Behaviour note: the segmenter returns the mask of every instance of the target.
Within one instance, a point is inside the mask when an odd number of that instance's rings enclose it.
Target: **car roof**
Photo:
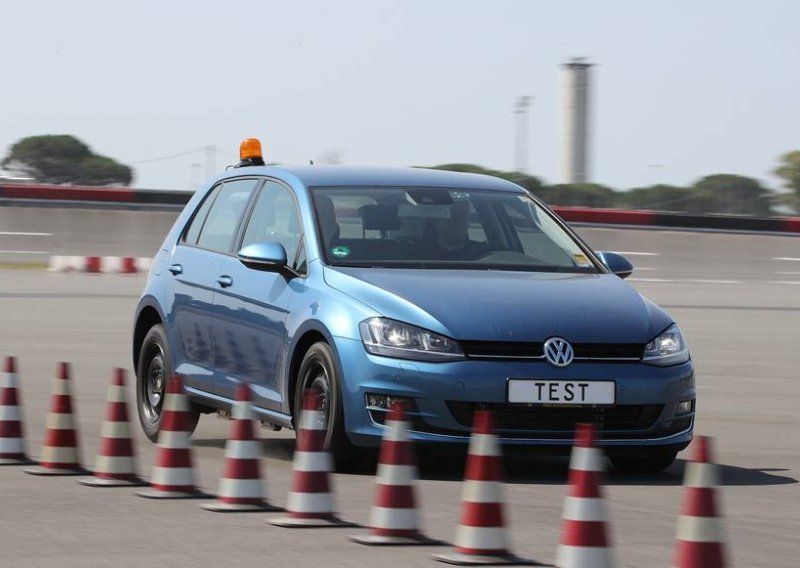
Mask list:
[[[253,166],[234,169],[237,174],[271,175],[279,177],[293,176],[307,187],[328,186],[391,186],[400,187],[415,186],[433,188],[438,187],[456,189],[493,190],[525,193],[524,189],[514,183],[488,175],[406,167],[363,167],[332,165],[306,165],[304,166]]]

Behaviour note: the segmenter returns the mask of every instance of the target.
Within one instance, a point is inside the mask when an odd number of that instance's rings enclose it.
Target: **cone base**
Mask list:
[[[34,465],[37,463],[36,461],[26,457],[20,458],[0,458],[0,466],[4,466],[25,465]]]
[[[90,471],[83,468],[49,468],[42,466],[36,466],[34,467],[25,469],[24,472],[32,475],[43,476],[78,476],[91,475]]]
[[[358,527],[358,524],[342,520],[336,517],[330,518],[306,518],[278,517],[280,518],[270,519],[268,522],[273,525],[286,528],[322,528],[326,527],[331,528]]]
[[[116,479],[111,479],[95,477],[91,477],[91,478],[79,480],[79,483],[91,487],[132,487],[149,486],[150,483],[140,478],[134,480]]]
[[[218,502],[200,505],[202,508],[213,512],[272,512],[283,511],[281,507],[274,506],[266,502],[254,504],[233,504]]]
[[[425,545],[430,546],[445,545],[445,542],[427,537],[423,535],[419,535],[411,537],[388,536],[370,535],[352,535],[348,538],[353,542],[365,545],[382,546],[412,546],[414,545],[421,546]]]
[[[213,495],[197,490],[192,492],[174,491],[165,491],[154,489],[153,490],[136,492],[137,496],[150,499],[206,499],[213,498]]]
[[[469,566],[470,565],[477,566],[504,565],[531,566],[546,566],[545,564],[517,557],[511,554],[499,556],[470,555],[461,553],[454,552],[449,554],[441,554],[433,555],[433,559],[440,562],[453,565]]]

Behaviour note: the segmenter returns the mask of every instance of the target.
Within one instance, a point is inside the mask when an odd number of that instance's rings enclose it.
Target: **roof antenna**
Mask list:
[[[314,165],[313,159],[309,159],[309,165]]]

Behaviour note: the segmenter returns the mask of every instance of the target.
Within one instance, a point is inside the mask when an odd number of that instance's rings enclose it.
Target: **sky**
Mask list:
[[[0,158],[22,137],[46,134],[73,134],[102,154],[134,167],[136,188],[193,189],[209,173],[236,162],[241,139],[260,137],[268,161],[286,164],[333,161],[351,165],[430,165],[462,161],[504,171],[515,168],[514,104],[520,95],[535,97],[529,116],[528,171],[553,184],[559,181],[562,64],[576,56],[592,61],[591,180],[619,189],[662,183],[685,185],[713,172],[751,176],[774,188],[781,182],[769,174],[781,154],[800,148],[800,32],[800,2],[789,0],[490,0],[184,1],[0,0]]]

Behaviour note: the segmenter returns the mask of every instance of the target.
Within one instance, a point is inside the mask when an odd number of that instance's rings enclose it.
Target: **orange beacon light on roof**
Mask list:
[[[264,165],[262,150],[260,141],[256,138],[247,138],[240,143],[240,162],[236,167],[260,165]]]

